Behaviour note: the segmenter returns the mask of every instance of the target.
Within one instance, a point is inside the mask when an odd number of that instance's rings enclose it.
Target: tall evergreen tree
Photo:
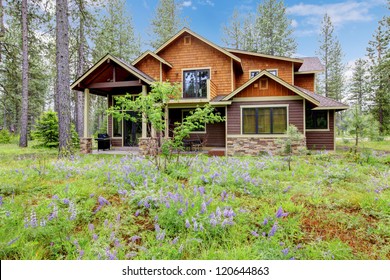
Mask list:
[[[27,19],[28,11],[27,0],[22,0],[21,6],[22,36],[22,106],[21,119],[20,123],[21,125],[19,147],[27,147],[28,119],[28,70],[28,30]]]
[[[282,0],[263,0],[265,1],[259,4],[257,10],[256,29],[258,32],[258,46],[257,51],[264,54],[282,56],[290,56],[296,52],[297,44],[293,35],[293,30],[291,27],[291,21],[286,14],[286,8]]]
[[[150,44],[154,49],[158,48],[175,34],[179,31],[180,28],[186,25],[185,20],[181,17],[179,4],[174,0],[159,0],[155,15],[151,23],[153,38]]]
[[[57,73],[56,92],[58,100],[59,137],[59,156],[62,157],[66,156],[72,153],[71,148],[71,126],[70,103],[70,93],[69,84],[70,80],[69,67],[69,32],[68,9],[68,0],[56,0],[56,61]]]
[[[93,39],[94,45],[95,46],[92,53],[94,63],[108,53],[118,57],[128,62],[130,62],[140,54],[140,37],[135,35],[132,19],[126,9],[124,0],[111,0],[106,5],[106,14],[104,15]]]
[[[369,82],[369,78],[367,69],[368,65],[366,60],[362,59],[358,59],[355,63],[353,70],[352,78],[350,86],[350,91],[351,95],[349,98],[353,103],[357,105],[360,111],[362,111],[366,109],[368,98],[368,92],[369,88],[368,86]]]
[[[291,27],[291,20],[287,17],[286,8],[283,1],[277,0],[265,0],[258,5],[256,13],[240,14],[238,10],[234,10],[233,14],[229,21],[228,25],[224,25],[223,32],[224,35],[223,40],[228,46],[241,49],[270,55],[283,56],[291,56],[296,52],[297,44],[293,35],[293,30]]]
[[[390,29],[389,16],[386,16],[380,21],[377,29],[372,39],[369,43],[369,47],[367,48],[368,56],[370,61],[371,87],[371,96],[372,106],[371,111],[379,122],[380,126],[380,132],[384,133],[390,130],[390,51],[389,47],[390,41]]]
[[[344,66],[342,62],[343,55],[340,43],[334,33],[334,27],[332,23],[331,19],[328,14],[325,14],[322,23],[321,32],[319,41],[320,45],[317,53],[325,69],[324,73],[318,76],[318,86],[317,88],[318,92],[327,97],[329,97],[337,100],[341,100],[343,96],[344,84]]]
[[[3,0],[0,0],[0,63],[2,60],[2,47],[5,35],[4,18],[4,11]]]

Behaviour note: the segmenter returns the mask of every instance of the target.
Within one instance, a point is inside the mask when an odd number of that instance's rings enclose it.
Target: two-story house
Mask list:
[[[227,155],[240,155],[245,154],[256,155],[262,152],[275,150],[277,139],[284,137],[288,125],[293,123],[305,137],[306,145],[309,149],[318,149],[335,150],[335,111],[348,109],[346,105],[315,93],[316,74],[324,70],[318,58],[294,58],[280,57],[220,47],[185,27],[154,52],[146,51],[131,64],[125,62],[108,54],[99,61],[71,85],[71,89],[83,91],[88,105],[90,94],[107,96],[108,106],[112,106],[115,101],[114,97],[128,93],[137,96],[148,92],[152,83],[156,81],[178,82],[182,84],[182,98],[170,102],[166,118],[169,124],[164,135],[169,135],[169,129],[175,122],[179,122],[195,107],[209,103],[227,119],[224,123],[208,124],[202,131],[193,131],[191,138],[207,139],[207,146],[223,148]],[[108,133],[111,137],[113,146],[125,146],[136,145],[140,137],[144,139],[148,137],[145,124],[115,119],[108,116]],[[86,120],[83,143],[91,141],[88,134],[88,124]],[[85,119],[88,119],[88,106],[86,106]]]

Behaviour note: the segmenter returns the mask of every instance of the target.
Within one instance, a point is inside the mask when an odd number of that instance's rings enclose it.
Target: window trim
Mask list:
[[[330,131],[329,120],[329,110],[315,110],[311,109],[307,110],[305,108],[305,130],[309,132],[313,132]],[[306,115],[306,111],[326,111],[327,115],[327,128],[318,128],[320,129],[310,128],[308,130],[306,123],[307,118]]]
[[[206,97],[196,98],[188,98],[184,97],[184,76],[184,72],[189,71],[204,70],[208,70],[209,72],[209,79],[207,80],[211,80],[212,78],[212,74],[211,67],[198,67],[194,68],[183,68],[181,72],[182,76],[181,78],[182,82],[182,93],[181,98],[187,100],[205,99],[209,100],[209,91],[207,87],[207,90]]]
[[[262,133],[254,134],[244,133],[243,130],[244,126],[243,121],[243,109],[250,108],[286,108],[286,122],[287,128],[289,124],[289,104],[278,104],[270,105],[272,104],[268,105],[241,105],[240,108],[240,134],[244,136],[269,137],[273,137],[278,136],[276,137],[284,136],[287,134],[285,133]]]
[[[251,76],[252,72],[257,72],[259,73],[263,70],[259,69],[250,69],[249,72],[249,79],[254,78]],[[275,75],[276,76],[278,77],[278,69],[274,68],[269,68],[271,69],[263,69],[269,72],[269,73],[273,75],[275,74],[270,73],[273,71],[275,71],[276,74]]]
[[[185,112],[190,112],[195,110],[197,108],[187,108],[185,109],[181,109],[181,121],[183,121],[184,113]],[[206,134],[207,132],[207,124],[204,125],[204,130],[202,131],[191,131],[190,134]]]

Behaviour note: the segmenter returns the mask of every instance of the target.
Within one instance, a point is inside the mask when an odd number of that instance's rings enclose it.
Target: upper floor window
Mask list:
[[[207,98],[207,80],[210,79],[210,70],[208,69],[198,69],[196,70],[187,70],[183,71],[183,98]]]
[[[258,70],[250,70],[250,77],[249,77],[250,79],[254,77],[260,73],[262,71]],[[278,70],[276,69],[267,69],[267,71],[271,74],[276,75],[274,76],[278,76]]]

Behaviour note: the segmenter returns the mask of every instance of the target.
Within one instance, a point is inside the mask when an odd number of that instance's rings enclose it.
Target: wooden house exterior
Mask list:
[[[71,88],[75,90],[84,90],[87,103],[90,93],[107,96],[108,106],[113,105],[114,97],[127,93],[134,94],[135,98],[140,94],[147,94],[152,83],[156,81],[178,82],[182,84],[182,98],[170,101],[167,119],[169,123],[165,135],[170,136],[169,128],[176,122],[180,122],[187,113],[198,106],[209,103],[226,118],[226,122],[206,125],[205,130],[193,132],[191,138],[207,139],[207,146],[224,148],[227,155],[256,155],[262,152],[275,152],[277,148],[276,140],[286,136],[285,131],[289,124],[294,124],[305,137],[305,145],[310,149],[318,149],[335,150],[334,116],[336,111],[347,109],[346,105],[315,93],[315,82],[316,74],[322,71],[322,66],[317,58],[292,58],[272,56],[232,49],[222,48],[190,30],[184,28],[154,52],[146,51],[130,65],[108,54],[100,61],[72,84]],[[112,145],[117,146],[132,145],[137,143],[136,137],[147,138],[145,124],[131,124],[108,117],[108,133],[112,138]],[[89,138],[87,129],[83,138]]]

